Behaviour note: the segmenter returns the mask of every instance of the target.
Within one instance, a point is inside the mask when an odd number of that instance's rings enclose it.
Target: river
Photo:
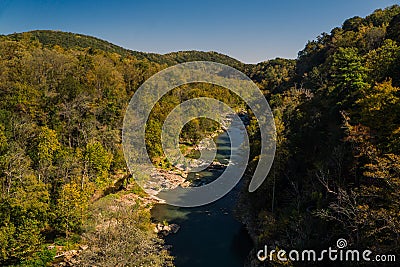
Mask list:
[[[163,204],[157,204],[151,209],[153,220],[161,222],[165,220],[171,223],[175,223],[180,226],[180,230],[175,234],[171,234],[164,238],[166,245],[172,245],[171,253],[175,258],[175,265],[178,267],[218,267],[223,266],[236,267],[243,266],[252,247],[252,242],[243,224],[238,221],[235,217],[234,212],[241,188],[242,184],[240,181],[234,189],[222,198],[217,201],[207,205],[194,208],[181,208]],[[225,131],[217,137],[215,141],[217,145],[217,160],[225,164],[229,161],[229,156],[231,148],[228,135]],[[209,182],[216,179],[224,169],[209,168],[192,176],[191,178],[201,182]],[[234,122],[230,125],[232,134],[243,135],[245,130],[240,124]]]

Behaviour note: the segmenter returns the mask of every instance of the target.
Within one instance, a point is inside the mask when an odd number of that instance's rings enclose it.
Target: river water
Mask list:
[[[153,220],[161,222],[165,220],[169,222],[178,224],[181,228],[176,234],[171,234],[165,237],[166,245],[172,245],[171,253],[175,258],[175,263],[177,267],[219,267],[223,266],[236,267],[243,266],[252,247],[252,242],[244,226],[235,217],[234,212],[242,184],[240,181],[235,188],[222,198],[217,201],[207,205],[193,208],[181,208],[163,204],[157,204],[151,209]],[[231,148],[228,135],[224,132],[216,138],[217,150],[217,160],[225,164],[229,161],[230,150],[239,148]],[[197,179],[197,183],[209,182],[217,178],[222,173],[223,169],[209,168],[192,176],[191,179]],[[230,127],[231,133],[239,135],[243,135],[245,130],[241,125],[233,122]]]

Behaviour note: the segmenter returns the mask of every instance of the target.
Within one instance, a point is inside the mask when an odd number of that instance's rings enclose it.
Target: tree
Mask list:
[[[3,126],[4,125],[0,123],[0,155],[2,155],[6,150],[8,145],[7,141],[7,137],[5,135],[5,131],[4,133],[5,127]]]
[[[93,192],[93,185],[89,183],[85,185],[83,189],[82,189],[81,185],[74,182],[72,182],[64,185],[57,200],[57,204],[55,207],[55,225],[56,229],[60,231],[65,233],[66,237],[69,238],[71,233],[80,233],[82,225],[86,216],[86,211],[89,203],[88,201],[90,197]]]
[[[100,142],[96,141],[90,141],[86,146],[85,156],[85,160],[88,170],[89,177],[93,178],[96,183],[99,187],[104,187],[109,182],[108,177],[109,172],[112,160],[113,160],[113,155],[104,148]]]
[[[33,157],[38,167],[39,179],[43,179],[45,182],[49,182],[47,175],[49,170],[52,166],[54,157],[56,152],[60,149],[60,144],[57,137],[57,133],[53,130],[45,126],[39,128],[39,132],[36,138],[35,143],[36,141],[36,146],[34,149],[34,153]]]
[[[355,161],[354,172],[359,176],[357,186],[349,189],[339,188],[337,192],[334,200],[327,209],[320,210],[316,214],[324,219],[336,221],[345,228],[350,240],[355,243],[358,247],[373,247],[383,253],[394,252],[399,253],[399,247],[398,238],[400,235],[400,216],[398,212],[400,208],[400,166],[400,156],[393,154],[384,154],[372,144],[369,128],[361,125],[353,126],[348,123],[349,119],[345,117],[345,126],[348,134],[346,141],[352,144]]]
[[[332,82],[334,87],[333,92],[332,91],[340,104],[348,107],[369,85],[366,81],[367,75],[367,70],[364,66],[364,64],[361,57],[359,56],[357,48],[352,47],[344,48],[340,47],[337,52],[333,55],[331,69]]]
[[[387,28],[387,38],[397,42],[400,42],[400,33],[399,35],[400,29],[400,14],[399,14],[395,16],[394,16],[390,22]]]
[[[0,177],[2,181],[2,193],[0,197],[0,263],[24,259],[29,259],[33,253],[37,251],[43,239],[41,233],[47,224],[47,216],[49,208],[49,194],[45,185],[34,175],[30,165],[30,161],[21,148],[16,148],[14,143],[11,143],[9,147],[14,149],[2,156],[0,162]]]
[[[173,266],[172,262],[172,258],[162,246],[163,242],[154,232],[152,226],[149,222],[150,216],[148,210],[142,210],[139,205],[127,205],[116,200],[110,199],[103,199],[94,207],[98,210],[92,219],[95,221],[96,229],[85,233],[84,238],[88,245],[88,249],[82,252],[79,256],[80,261],[78,266],[127,266],[153,266],[157,267],[166,266]]]
[[[400,119],[399,115],[400,107],[400,98],[398,95],[400,88],[392,86],[392,80],[388,80],[381,83],[377,83],[374,87],[366,91],[362,98],[358,99],[356,103],[360,105],[361,111],[360,113],[362,122],[376,131],[377,135],[376,137],[379,144],[386,144],[386,147],[380,145],[380,147],[388,151],[399,151],[399,146],[397,143],[397,139],[399,126],[398,123]]]
[[[369,75],[369,79],[374,81],[381,82],[388,78],[392,76],[395,67],[395,63],[397,58],[400,54],[400,49],[398,45],[392,40],[389,39],[384,41],[384,44],[378,48],[370,51],[365,55],[366,65]]]

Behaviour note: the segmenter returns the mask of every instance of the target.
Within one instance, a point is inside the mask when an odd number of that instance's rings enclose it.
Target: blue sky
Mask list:
[[[308,40],[315,39],[321,32],[329,32],[333,27],[340,26],[345,19],[358,15],[364,17],[376,9],[399,3],[399,1],[387,0],[351,0],[319,1],[313,0],[239,1],[235,0],[225,1],[172,0],[164,1],[84,1],[57,1],[42,0],[34,1],[0,0],[0,35],[39,29],[50,29],[81,33],[98,37],[129,49],[148,52],[165,53],[173,51],[188,50],[216,51],[229,55],[247,63],[253,63],[277,57],[295,58],[298,51],[302,49]]]

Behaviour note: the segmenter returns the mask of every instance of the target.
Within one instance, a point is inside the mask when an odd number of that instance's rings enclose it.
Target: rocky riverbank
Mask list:
[[[156,197],[156,196],[160,191],[173,189],[179,186],[183,187],[196,186],[201,186],[208,181],[201,181],[198,179],[188,180],[188,173],[183,169],[178,166],[172,170],[168,170],[159,168],[153,170],[148,181],[143,186],[146,193],[153,197],[156,202],[160,203],[164,203],[164,201]],[[229,114],[225,114],[221,124],[221,128],[206,137],[210,140],[214,139],[227,129],[230,125],[233,117]],[[207,165],[209,170],[222,169],[226,166],[215,160],[209,164],[205,162],[198,161],[196,165],[190,167],[199,167],[203,165]],[[208,150],[210,146],[207,142],[203,142],[195,145],[189,150],[194,151],[200,151]]]
[[[157,223],[155,227],[154,228],[154,232],[163,236],[166,236],[172,233],[172,234],[176,234],[179,231],[180,227],[179,225],[175,224],[167,224]]]

